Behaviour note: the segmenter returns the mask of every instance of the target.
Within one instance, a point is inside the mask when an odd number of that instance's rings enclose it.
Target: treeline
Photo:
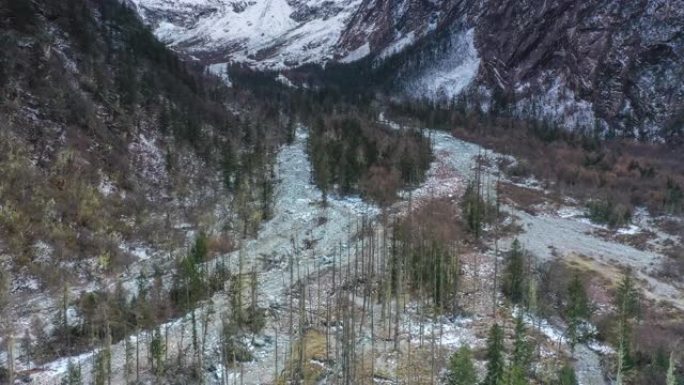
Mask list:
[[[220,167],[224,186],[227,192],[233,196],[231,210],[235,218],[231,225],[236,234],[244,238],[255,235],[262,222],[272,218],[276,177],[273,165],[276,151],[276,144],[282,141],[267,126],[248,123],[243,127],[243,134],[235,143],[225,147],[220,159]]]
[[[636,278],[630,270],[624,270],[609,294],[612,299],[610,311],[599,314],[599,309],[592,299],[590,286],[596,277],[559,261],[537,265],[533,256],[515,239],[511,248],[506,254],[498,286],[509,304],[534,317],[531,321],[533,328],[540,328],[542,319],[562,319],[563,338],[573,356],[576,346],[596,339],[614,347],[616,352],[606,367],[609,377],[622,384],[678,384],[684,377],[678,368],[671,338],[680,331],[676,326],[660,326],[658,332],[643,333],[644,328],[654,328],[655,319],[643,321],[648,306],[639,291]]]
[[[333,192],[341,194],[357,193],[383,204],[392,202],[398,189],[417,185],[424,177],[432,157],[430,145],[419,131],[394,131],[377,123],[369,117],[353,113],[347,113],[330,116],[322,116],[316,119],[311,126],[308,144],[308,149],[313,168],[313,179],[322,191],[324,195]]]
[[[33,1],[22,2],[4,1],[0,8],[6,22],[2,47],[3,75],[0,84],[6,91],[19,88],[32,90],[42,106],[50,110],[48,114],[65,124],[92,130],[102,135],[106,127],[98,127],[96,113],[98,104],[102,104],[121,119],[126,115],[141,113],[159,116],[161,129],[170,131],[180,139],[198,145],[202,142],[203,125],[209,124],[217,128],[228,128],[234,120],[222,105],[227,90],[219,81],[207,82],[200,70],[182,62],[141,23],[134,12],[121,2],[110,0],[97,1],[83,0],[68,0],[59,2]],[[77,81],[75,89],[69,73],[64,73],[60,55],[43,55],[52,50],[54,36],[45,32],[48,23],[53,23],[65,33],[70,45],[68,53],[75,59]],[[20,49],[16,43],[26,38],[30,39],[26,47]],[[118,126],[118,131],[128,131],[126,127]]]
[[[600,136],[598,131],[568,131],[546,121],[524,120],[511,116],[508,110],[505,95],[500,96],[501,101],[487,113],[482,112],[477,100],[461,95],[449,105],[438,105],[426,103],[412,103],[394,104],[391,109],[396,116],[411,120],[417,124],[447,130],[464,139],[478,143],[502,153],[514,155],[519,161],[516,165],[503,165],[509,175],[516,178],[532,176],[546,182],[548,187],[577,197],[587,202],[589,214],[593,220],[613,226],[621,226],[629,222],[636,207],[647,207],[653,214],[678,214],[684,212],[684,175],[681,145],[642,143],[615,138],[611,139]]]
[[[520,315],[516,318],[515,323],[512,348],[506,349],[503,327],[496,323],[490,328],[487,339],[485,352],[486,366],[485,376],[482,382],[478,381],[477,371],[470,346],[466,344],[462,346],[450,357],[444,382],[448,385],[527,385],[533,377],[533,363],[535,346],[528,338],[528,331],[523,321],[523,317]],[[536,380],[548,385],[579,385],[574,368],[566,362],[550,375]]]

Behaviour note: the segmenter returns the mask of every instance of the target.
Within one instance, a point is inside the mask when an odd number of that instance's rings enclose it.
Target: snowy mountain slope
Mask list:
[[[398,2],[386,1],[348,0],[129,0],[143,19],[152,29],[158,38],[193,60],[198,60],[208,65],[230,62],[244,63],[254,68],[274,70],[290,68],[309,63],[325,63],[329,61],[351,62],[382,51],[384,56],[397,53],[437,27],[447,14],[444,9],[449,7],[449,2],[417,3],[406,0]],[[426,9],[422,9],[426,4],[432,4]]]
[[[309,63],[348,62],[369,58],[368,63],[378,63],[401,54],[400,60],[392,63],[397,92],[420,98],[450,99],[465,90],[479,98],[483,107],[512,102],[514,113],[522,117],[549,120],[571,129],[593,130],[597,128],[622,135],[650,139],[683,135],[684,127],[684,0],[592,0],[581,2],[569,0],[524,0],[513,2],[501,0],[233,0],[128,0],[133,2],[141,16],[160,38],[176,50],[207,65],[239,61],[257,69],[283,70]]]
[[[463,61],[467,56],[457,35],[474,28],[474,46],[480,65],[469,87],[446,87],[450,90],[466,90],[481,101],[483,107],[493,106],[504,110],[513,105],[513,113],[525,118],[543,119],[573,130],[594,131],[649,140],[676,140],[684,135],[684,0],[593,0],[578,2],[567,0],[524,0],[511,2],[506,0],[462,1],[436,1],[440,8],[429,2],[420,8],[415,8],[396,23],[395,29],[430,15],[436,27],[427,37],[414,43],[410,55],[404,55],[396,78],[414,94],[448,99],[451,95],[439,89],[446,73],[461,73]]]
[[[211,64],[233,61],[246,63],[260,69],[278,69],[313,62],[324,62],[343,53],[336,44],[348,20],[361,0],[310,0],[302,1],[272,0],[228,1],[210,0],[133,0],[139,13],[152,28],[157,36],[172,47],[198,60]]]

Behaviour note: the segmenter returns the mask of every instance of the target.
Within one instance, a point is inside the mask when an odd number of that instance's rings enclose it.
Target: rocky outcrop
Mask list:
[[[479,82],[491,88],[502,86],[510,93],[516,93],[516,99],[528,103],[529,113],[541,116],[564,112],[563,122],[588,128],[595,124],[624,134],[642,137],[657,134],[668,136],[677,130],[677,121],[684,111],[684,1],[650,0],[633,1],[601,0],[584,1],[550,0],[518,1],[490,0],[476,19],[476,45],[482,61]],[[529,107],[536,103],[536,111]]]

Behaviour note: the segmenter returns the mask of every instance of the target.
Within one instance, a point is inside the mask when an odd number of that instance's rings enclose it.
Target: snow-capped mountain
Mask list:
[[[230,61],[244,62],[261,69],[280,69],[313,62],[321,62],[341,57],[346,51],[337,45],[339,39],[354,11],[359,7],[361,0],[237,0],[233,1],[215,0],[132,0],[144,21],[152,26],[156,35],[172,47],[195,59],[214,65]]]
[[[282,70],[310,63],[324,64],[331,61],[350,63],[370,56],[378,60],[384,60],[414,45],[421,39],[440,30],[455,18],[463,23],[468,6],[460,5],[456,16],[451,2],[437,2],[354,0],[258,0],[240,1],[210,0],[129,0],[141,17],[153,30],[156,36],[189,59],[205,64],[213,72],[223,76],[227,63],[236,62],[246,64],[255,69],[270,70]],[[474,29],[454,31],[448,40],[454,43],[450,50],[428,67],[412,70],[410,82],[405,84],[415,96],[435,98],[452,97],[471,83],[478,73],[479,61],[474,39]]]
[[[241,62],[257,69],[283,70],[309,63],[350,62],[365,58],[373,65],[401,53],[401,61],[394,64],[397,90],[413,97],[448,100],[465,91],[476,94],[483,108],[512,103],[514,114],[554,121],[572,129],[592,130],[597,128],[637,137],[667,136],[681,133],[684,120],[684,0],[591,0],[585,1],[561,0],[235,0],[131,0],[144,20],[162,40],[191,59],[200,61],[216,72],[222,72],[227,62]]]
[[[242,62],[259,69],[279,69],[290,68],[309,63],[325,63],[329,61],[352,62],[373,54],[383,58],[399,52],[436,28],[441,18],[447,14],[443,8],[450,5],[446,2],[414,2],[410,0],[377,2],[361,0],[128,0],[135,8],[145,23],[151,27],[158,38],[193,60],[198,60],[208,65],[216,65],[228,62]]]

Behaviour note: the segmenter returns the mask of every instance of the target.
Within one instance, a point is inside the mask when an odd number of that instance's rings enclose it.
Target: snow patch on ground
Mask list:
[[[442,101],[449,101],[456,96],[473,81],[479,69],[480,59],[474,44],[474,28],[470,30],[453,35],[451,49],[442,57],[423,68],[407,82],[404,88],[408,94],[414,97]]]
[[[340,62],[345,63],[350,63],[362,59],[370,54],[370,46],[368,42],[367,42],[356,49],[348,53],[345,57],[340,60]]]
[[[395,122],[388,119],[386,119],[384,112],[380,112],[378,118],[378,123],[383,124],[390,128],[394,130],[400,130],[402,129],[401,125]]]
[[[100,172],[100,182],[98,186],[98,190],[102,195],[106,197],[111,195],[117,191],[117,189],[115,185],[108,176]]]
[[[573,207],[565,206],[557,210],[557,215],[561,218],[565,219],[570,218],[580,218],[584,216],[585,212],[577,207]]]
[[[207,66],[207,70],[211,73],[217,76],[222,79],[225,84],[230,87],[232,84],[228,71],[228,67],[229,63],[215,63]]]
[[[165,158],[161,149],[157,144],[154,138],[146,136],[144,133],[140,133],[137,139],[132,142],[129,146],[130,155],[135,158],[136,164],[142,165],[142,167],[139,171],[145,179],[153,181],[159,182],[165,173]]]
[[[416,35],[414,31],[412,31],[407,34],[399,37],[394,41],[377,56],[381,59],[385,59],[402,51],[407,47],[413,44],[416,39]]]
[[[135,257],[139,261],[143,261],[151,259],[155,254],[153,250],[147,247],[138,245],[134,246],[130,245],[124,245],[126,244],[120,246],[120,249],[125,252],[129,253]]]
[[[420,318],[415,314],[409,313],[409,317],[404,317],[402,325],[408,325],[408,329],[413,339],[422,337],[424,339],[428,340],[432,338],[439,340],[439,346],[446,347],[455,350],[462,346],[467,345],[471,347],[478,345],[480,342],[476,337],[472,328],[473,318],[458,318],[454,320],[450,320],[443,318],[434,321],[428,321],[421,323],[415,322],[415,318]]]
[[[298,87],[293,83],[287,77],[281,73],[274,79],[287,87],[296,88]]]
[[[635,235],[641,232],[641,228],[635,225],[630,225],[627,227],[617,229],[617,233],[621,235]]]

